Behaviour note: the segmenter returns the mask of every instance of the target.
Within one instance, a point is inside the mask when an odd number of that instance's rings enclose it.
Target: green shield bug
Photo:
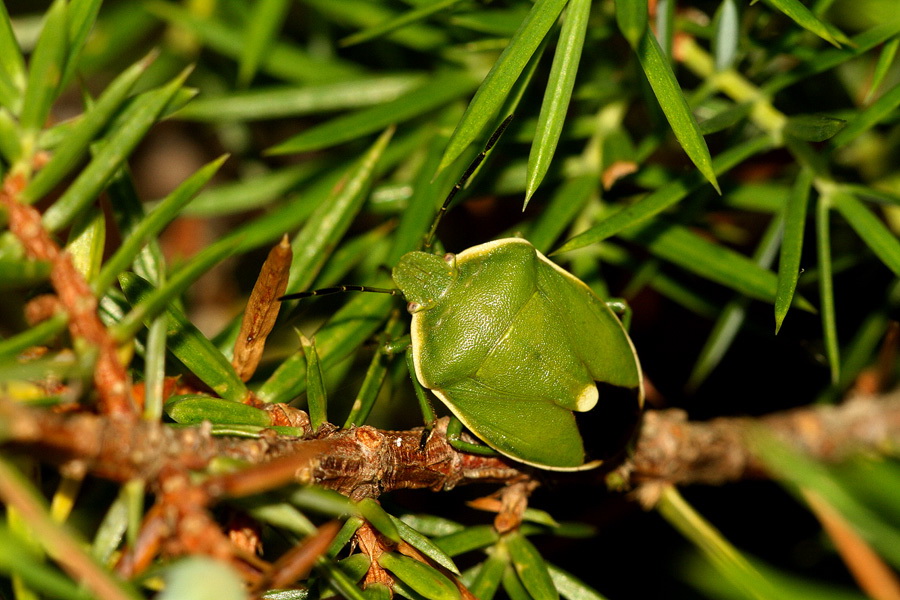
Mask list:
[[[404,254],[391,273],[398,290],[345,286],[288,295],[284,299],[355,290],[403,294],[411,314],[411,375],[424,387],[430,389],[473,434],[497,452],[523,463],[551,470],[577,470],[595,467],[600,461],[587,460],[575,413],[589,411],[601,400],[597,382],[629,390],[637,406],[642,402],[642,374],[631,339],[614,313],[585,283],[547,258],[525,239],[508,238],[477,245],[458,254],[439,255],[419,250]],[[510,119],[505,120],[448,195],[423,244],[428,247],[443,213],[502,133]]]

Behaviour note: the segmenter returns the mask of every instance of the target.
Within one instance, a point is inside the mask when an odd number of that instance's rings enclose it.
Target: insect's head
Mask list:
[[[448,254],[441,256],[419,251],[414,251],[403,255],[392,273],[395,284],[403,293],[408,302],[408,309],[410,313],[426,310],[433,307],[454,283],[458,275],[455,254]]]

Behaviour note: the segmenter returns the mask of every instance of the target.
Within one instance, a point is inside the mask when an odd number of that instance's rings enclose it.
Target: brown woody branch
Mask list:
[[[16,449],[108,479],[125,481],[138,476],[152,482],[166,469],[202,469],[217,455],[242,459],[252,466],[235,474],[209,479],[206,488],[211,497],[240,496],[274,488],[288,482],[315,483],[355,498],[376,497],[385,492],[405,488],[443,490],[474,482],[510,483],[534,477],[534,470],[499,457],[482,457],[453,450],[445,437],[446,421],[439,422],[423,446],[423,430],[385,431],[366,426],[343,430],[327,427],[304,439],[280,437],[273,432],[256,439],[216,438],[207,427],[176,429],[158,423],[137,422],[127,418],[84,414],[60,415],[3,401],[0,405],[0,437],[9,449]],[[689,422],[681,410],[648,411],[632,454],[615,471],[631,488],[650,483],[693,484],[717,484],[766,475],[752,448],[752,433],[762,428],[809,456],[831,462],[861,450],[896,453],[900,447],[900,393],[888,396],[855,398],[840,406],[820,406],[796,409],[757,418],[720,418],[704,422]]]
[[[766,469],[754,451],[754,435],[766,431],[803,454],[822,461],[835,462],[862,451],[890,454],[900,453],[900,389],[884,396],[857,396],[838,406],[812,406],[775,413],[757,418],[743,417],[724,417],[702,422],[690,422],[681,410],[649,411],[645,416],[641,432],[633,456],[617,470],[633,487],[646,483],[699,484],[717,485],[748,478],[766,477]]]
[[[279,437],[271,430],[257,439],[213,438],[209,425],[179,430],[158,422],[138,421],[127,415],[59,414],[0,399],[0,446],[59,464],[71,475],[88,473],[119,482],[142,478],[156,495],[156,503],[147,512],[135,544],[123,554],[116,571],[128,578],[146,569],[156,555],[204,554],[232,562],[252,585],[280,575],[291,555],[271,565],[231,542],[207,509],[223,497],[238,497],[276,488],[288,483],[315,483],[357,499],[403,488],[424,488],[437,491],[476,481],[503,484],[496,523],[499,530],[516,526],[528,492],[540,483],[536,471],[497,457],[478,456],[455,451],[446,438],[446,420],[440,421],[432,431],[385,431],[366,426],[341,430],[327,424],[314,434],[303,438]],[[641,499],[651,502],[662,485],[697,483],[717,484],[765,474],[752,449],[753,434],[761,427],[811,456],[832,461],[860,450],[896,452],[900,444],[900,394],[889,398],[861,398],[837,407],[816,407],[794,410],[759,418],[722,418],[707,422],[688,422],[682,410],[648,411],[632,456],[617,467],[614,478],[642,492]],[[236,457],[249,463],[248,468],[226,475],[211,476],[196,484],[189,472],[204,469],[218,456]],[[281,404],[269,407],[275,423],[308,424],[306,414]],[[0,489],[0,500],[8,503],[17,500]]]

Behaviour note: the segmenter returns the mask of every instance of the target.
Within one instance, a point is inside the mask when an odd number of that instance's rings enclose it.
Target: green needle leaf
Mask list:
[[[452,520],[431,514],[415,513],[408,513],[403,515],[402,519],[404,522],[423,534],[434,537],[445,536],[465,530],[467,526]]]
[[[793,20],[799,25],[837,47],[843,44],[852,46],[852,41],[848,38],[834,26],[823,22],[816,17],[814,13],[798,0],[767,0],[767,2],[782,12]]]
[[[75,75],[80,56],[90,34],[95,25],[102,2],[102,0],[71,0],[67,12],[67,19],[69,27],[68,53],[64,70],[60,85],[60,90],[64,89]]]
[[[7,458],[0,457],[0,496],[7,508],[7,520],[11,507],[15,507],[22,520],[27,519],[27,526],[32,535],[31,539],[50,555],[55,557],[71,571],[75,569],[84,575],[91,597],[101,597],[111,600],[137,600],[139,596],[132,586],[118,577],[102,566],[90,555],[85,542],[69,527],[53,518],[42,494]],[[7,535],[7,539],[0,539],[0,547],[7,549],[9,536],[15,535],[18,541],[12,547],[21,546],[21,530]],[[48,572],[32,562],[31,578]],[[56,586],[46,585],[60,592],[61,579],[53,578]],[[5,558],[10,562],[16,561],[5,552]],[[0,532],[9,532],[8,527],[4,525]],[[26,556],[20,552],[20,558]]]
[[[64,142],[54,150],[52,158],[36,175],[23,192],[22,202],[32,203],[46,195],[75,167],[99,132],[107,125],[125,101],[134,85],[156,57],[157,52],[151,52],[148,56],[128,68],[112,82],[95,103],[67,135]]]
[[[168,320],[168,348],[188,369],[222,398],[239,402],[243,401],[250,393],[243,381],[238,377],[230,363],[224,356],[187,318],[181,311],[170,305],[166,310],[165,314]],[[126,272],[119,275],[119,281],[123,291],[130,304],[134,307],[151,296],[155,289],[147,281],[132,273]]]
[[[710,523],[689,504],[683,498],[675,487],[669,485],[663,491],[657,510],[664,519],[701,550],[709,561],[719,572],[742,590],[748,598],[764,599],[781,597],[770,581],[760,574],[741,552],[736,548]]]
[[[494,597],[509,564],[508,556],[503,555],[499,552],[494,552],[489,554],[480,566],[474,580],[468,587],[470,592],[477,598],[482,599]]]
[[[122,125],[105,139],[102,147],[64,194],[44,213],[43,224],[49,231],[56,231],[69,224],[74,217],[88,204],[93,201],[134,149],[181,87],[184,80],[189,73],[189,69],[184,71],[166,86],[141,95],[123,112],[120,118]]]
[[[307,366],[306,376],[307,380],[307,401],[312,431],[316,431],[327,422],[327,397],[322,372],[314,337],[311,341],[301,334],[301,342]]]
[[[259,70],[281,80],[304,83],[311,82],[328,82],[360,76],[362,70],[352,63],[341,61],[334,57],[323,59],[314,58],[299,46],[276,40],[262,56]],[[214,18],[205,18],[174,3],[155,0],[150,0],[143,5],[147,11],[187,30],[196,36],[213,50],[229,57],[239,60],[244,51],[245,33],[240,24],[229,24]]]
[[[46,280],[50,273],[50,263],[45,261],[27,260],[15,259],[11,260],[5,259],[0,259],[0,289],[20,287],[25,287],[39,283]]]
[[[304,4],[313,7],[330,21],[352,29],[366,29],[379,26],[397,18],[397,14],[387,3],[373,2],[366,0],[342,0],[338,3],[331,0],[304,0]],[[420,22],[414,22],[385,34],[388,40],[393,43],[427,53],[444,48],[452,42],[443,28]]]
[[[303,152],[324,148],[350,141],[424,114],[449,103],[468,93],[476,84],[470,75],[457,72],[444,72],[429,79],[425,84],[391,101],[359,111],[349,115],[338,117],[295,136],[268,150],[268,154],[276,155]]]
[[[0,108],[0,156],[5,160],[7,164],[13,164],[21,158],[22,146],[24,141],[21,136],[21,131],[17,121],[10,111],[5,108]],[[3,165],[0,165],[0,174],[4,173]]]
[[[63,313],[58,313],[52,317],[16,335],[0,340],[0,360],[5,361],[12,358],[31,347],[41,345],[45,345],[47,341],[55,336],[64,329],[68,321],[68,317]],[[5,273],[0,265],[0,279],[5,280]],[[49,273],[49,264],[41,263],[47,266],[46,272]]]
[[[778,283],[774,308],[777,334],[792,302],[800,272],[800,264],[802,253],[802,247],[807,211],[807,207],[813,179],[813,173],[805,168],[799,175],[791,192],[784,210],[785,217],[784,230],[780,254],[778,272]]]
[[[193,394],[174,397],[167,401],[164,408],[167,415],[177,423],[184,424],[198,424],[206,420],[214,424],[252,425],[262,427],[267,427],[272,425],[271,413],[249,405],[213,397]]]
[[[389,102],[423,83],[427,78],[420,74],[406,73],[360,78],[344,78],[339,81],[299,86],[258,87],[244,91],[199,97],[178,112],[175,117],[181,119],[217,122],[230,120],[241,121],[266,120],[352,109],[358,109]]]
[[[126,241],[146,217],[145,207],[138,196],[134,182],[128,169],[120,169],[113,177],[107,189],[111,207],[120,232]],[[165,261],[157,240],[150,239],[132,262],[132,269],[134,273],[158,286],[165,282],[166,272]],[[124,312],[115,316],[113,320],[118,321],[124,316]]]
[[[394,304],[391,296],[384,294],[359,294],[333,315],[329,323],[316,333],[317,344],[322,370],[326,372],[351,354],[370,338],[387,317]],[[299,395],[306,389],[306,367],[304,354],[301,350],[282,363],[275,372],[257,391],[257,397],[264,402],[287,402]],[[380,286],[389,285],[389,283],[375,281],[375,285]]]
[[[483,525],[481,526],[471,526],[458,532],[446,535],[434,540],[437,546],[443,550],[448,556],[457,556],[461,554],[493,545],[499,541],[500,537],[496,530],[491,525]]]
[[[900,242],[895,234],[890,231],[881,221],[858,200],[850,194],[838,191],[829,197],[835,207],[882,262],[896,275],[900,278]]]
[[[5,3],[0,3],[0,105],[18,115],[25,86],[25,62],[14,34],[12,24]]]
[[[551,577],[555,586],[563,597],[569,600],[604,600],[606,599],[588,585],[571,574],[549,563],[547,565]]]
[[[361,515],[376,529],[387,538],[395,543],[401,543],[401,537],[393,519],[381,506],[378,502],[371,498],[365,498],[356,503]]]
[[[145,324],[149,325],[153,318],[164,311],[166,307],[190,285],[217,263],[233,254],[239,240],[233,239],[225,239],[204,249],[196,255],[171,276],[165,285],[155,290],[149,294],[133,307],[132,311],[113,327],[113,333],[115,338],[121,341],[129,339]]]
[[[816,229],[819,275],[820,307],[824,341],[829,365],[832,383],[837,384],[840,380],[840,360],[836,321],[833,284],[830,230],[830,211],[829,198],[820,195],[816,209]]]
[[[305,187],[303,195],[293,195],[278,206],[232,231],[229,236],[240,237],[243,241],[240,247],[241,252],[275,242],[281,238],[285,232],[296,228],[307,221],[316,210],[327,201],[330,194],[337,193],[336,187],[346,172],[353,168],[353,157],[331,162],[332,167],[316,177],[315,182]],[[417,131],[393,139],[375,166],[375,176],[380,176],[403,159],[409,157],[422,143],[421,133]]]
[[[386,585],[378,582],[367,584],[363,593],[366,599],[367,600],[392,600],[393,597],[391,589]],[[347,559],[357,556],[353,555]]]
[[[294,489],[288,496],[289,502],[304,511],[312,511],[337,518],[341,518],[349,514],[355,514],[354,503],[346,496],[335,491],[316,486],[306,486]]]
[[[636,49],[639,45],[648,23],[648,10],[647,3],[642,0],[616,0],[615,7],[617,24],[619,29],[628,41],[632,48]]]
[[[287,293],[305,290],[314,280],[325,261],[344,235],[358,212],[362,207],[376,172],[376,167],[391,139],[394,129],[389,127],[376,141],[367,152],[345,175],[343,181],[329,198],[318,207],[302,229],[296,236],[292,246],[294,257],[291,266],[290,282],[287,289]]]
[[[467,147],[480,136],[486,125],[494,119],[519,76],[555,22],[566,3],[566,0],[538,0],[482,83],[456,127],[452,135],[438,169],[440,171],[452,164]]]
[[[520,578],[511,564],[505,569],[502,580],[503,588],[510,600],[533,600],[533,598],[528,590],[524,586]]]
[[[255,210],[274,205],[284,208],[287,203],[277,203],[312,178],[323,174],[323,164],[317,161],[306,161],[300,164],[288,166],[218,185],[202,192],[184,209],[183,216],[216,217]],[[309,213],[317,203],[309,201],[305,194],[298,204],[309,205]],[[281,234],[286,229],[291,229],[295,223],[288,227],[282,227]],[[295,213],[303,211],[298,208]]]
[[[845,127],[846,121],[824,115],[798,115],[790,117],[785,126],[784,133],[800,140],[814,142],[821,142],[831,138]]]
[[[762,268],[749,258],[723,246],[710,241],[683,227],[658,221],[626,231],[621,235],[625,238],[645,245],[652,254],[708,279],[751,297],[768,302],[774,302],[777,286],[777,276],[773,272]],[[804,298],[796,297],[795,302],[799,308],[814,312],[814,308]]]
[[[900,104],[900,82],[888,90],[877,100],[864,110],[857,113],[855,117],[848,122],[844,128],[829,141],[829,145],[833,148],[840,148],[881,122],[895,114],[896,109]]]
[[[102,296],[116,279],[132,262],[148,240],[153,238],[179,214],[181,210],[212,177],[227,158],[227,154],[209,163],[192,175],[170,194],[148,215],[140,220],[136,226],[123,241],[111,258],[105,263],[100,273],[92,285],[94,293],[98,296]]]
[[[702,135],[707,135],[718,132],[733,126],[750,115],[753,108],[753,104],[748,102],[729,107],[699,123],[700,128]],[[716,164],[715,158],[712,164]]]
[[[801,452],[796,448],[774,437],[765,436],[763,431],[758,431],[753,440],[753,446],[766,467],[793,494],[810,501],[810,492],[827,503],[842,516],[857,533],[878,550],[880,555],[896,568],[900,565],[900,530],[897,526],[895,505],[891,496],[900,483],[895,464],[890,461],[872,458],[866,460],[858,456],[856,461],[848,460],[840,466],[829,466]],[[863,490],[870,487],[868,495]]]
[[[166,345],[168,320],[165,315],[160,315],[153,320],[148,327],[147,339],[144,352],[145,369],[144,374],[144,396],[143,419],[151,421],[159,421],[162,417],[165,397],[166,371]]]
[[[854,37],[848,47],[840,48],[832,48],[814,53],[808,61],[774,77],[761,88],[765,97],[772,97],[779,91],[793,84],[807,79],[814,75],[831,69],[867,52],[881,44],[886,42],[900,33],[900,22],[889,22],[864,31]]]
[[[354,572],[349,577],[342,568],[336,565],[331,561],[324,560],[318,562],[317,567],[323,573],[329,584],[340,596],[350,600],[369,600],[356,584],[358,580],[355,576],[362,568],[363,565],[358,562],[354,565],[348,565],[348,571]],[[343,560],[342,564],[352,558],[352,556]]]
[[[340,530],[330,545],[326,553],[327,557],[335,558],[341,550],[352,540],[356,533],[363,523],[363,519],[357,516],[352,516],[346,519]]]
[[[734,0],[723,0],[715,14],[714,23],[715,32],[712,42],[713,53],[715,58],[716,71],[722,71],[731,67],[734,63],[737,54],[740,37],[740,16]]]
[[[29,64],[28,80],[23,102],[20,124],[25,132],[36,134],[44,125],[57,94],[67,54],[66,4],[64,0],[56,0],[47,13],[40,36]]]
[[[550,576],[545,562],[538,551],[518,529],[502,537],[504,544],[508,551],[516,571],[522,583],[533,598],[539,598],[549,600],[558,599],[559,595]]]
[[[264,54],[266,53],[282,24],[290,4],[290,0],[258,0],[252,6],[249,22],[245,30],[244,46],[238,63],[238,85],[243,87],[249,84],[254,77]]]
[[[872,80],[864,102],[868,104],[873,95],[875,95],[884,81],[897,54],[898,49],[900,49],[900,38],[896,38],[884,44],[872,76]]]
[[[671,56],[672,51],[675,26],[675,8],[676,2],[673,0],[657,0],[656,12],[654,26],[656,38],[666,56]]]
[[[699,355],[685,386],[688,391],[695,391],[709,375],[720,363],[722,359],[732,346],[738,333],[744,325],[750,300],[745,296],[739,296],[729,301],[721,311]],[[772,219],[754,253],[753,259],[761,268],[768,269],[775,257],[782,238],[783,218],[779,215]]]
[[[27,598],[37,598],[32,594],[39,591],[42,596],[71,600],[89,600],[93,596],[82,586],[63,574],[56,568],[47,563],[45,556],[34,548],[16,532],[3,524],[0,528],[0,568],[5,573],[14,573],[21,583],[25,583],[32,592],[28,594]],[[21,597],[27,597],[23,593]]]
[[[65,250],[72,256],[73,264],[88,282],[93,280],[99,272],[103,259],[106,237],[106,218],[101,210],[91,210],[81,214],[70,229],[68,242]]]
[[[595,226],[565,242],[561,247],[554,251],[553,255],[577,249],[601,241],[649,218],[676,204],[703,184],[704,179],[698,173],[691,173],[672,181],[654,191],[632,205],[618,211]],[[748,158],[771,148],[773,143],[770,138],[763,136],[750,140],[721,153],[712,163],[714,171],[719,174],[725,173]]]
[[[539,116],[536,134],[529,156],[525,198],[523,210],[547,173],[557,146],[568,109],[583,47],[591,4],[590,0],[570,0],[566,13]]]
[[[347,47],[384,36],[412,23],[424,20],[434,14],[461,2],[463,0],[438,0],[429,4],[424,5],[380,24],[344,38],[338,42],[340,46]]]
[[[244,584],[238,571],[226,563],[207,556],[196,555],[182,558],[161,569],[166,584],[162,592],[157,596],[158,600],[182,600],[189,597],[195,600],[243,600],[247,598]]]
[[[393,573],[399,580],[424,597],[434,600],[460,600],[459,590],[449,579],[433,568],[426,564],[405,556],[395,553],[387,552],[380,555],[377,561],[379,565]]]
[[[373,355],[362,384],[344,424],[344,428],[348,428],[354,425],[363,425],[368,418],[375,404],[379,392],[387,376],[390,360],[382,351],[376,351]],[[391,319],[385,329],[384,334],[388,339],[395,339],[403,334],[405,325],[396,313]]]
[[[721,195],[708,148],[695,119],[672,70],[670,62],[663,52],[652,31],[647,29],[637,50],[638,58],[662,110],[666,117],[677,139],[689,157],[698,169]]]
[[[437,545],[412,527],[396,517],[390,516],[399,534],[400,538],[421,552],[427,557],[456,575],[460,575],[460,572],[450,557],[445,554]]]

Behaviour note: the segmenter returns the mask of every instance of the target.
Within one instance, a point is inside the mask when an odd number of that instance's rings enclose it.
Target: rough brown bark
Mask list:
[[[279,437],[272,432],[257,439],[213,438],[208,427],[176,429],[160,424],[118,417],[86,414],[60,415],[5,402],[0,403],[0,435],[8,449],[15,449],[107,479],[125,481],[138,476],[152,482],[165,468],[202,469],[217,455],[239,458],[250,464],[244,471],[212,479],[207,486],[211,495],[243,496],[291,482],[315,483],[355,498],[376,497],[385,492],[406,488],[442,490],[473,482],[507,483],[532,478],[536,471],[503,458],[478,456],[455,451],[445,437],[446,421],[441,420],[422,446],[423,430],[385,431],[366,426],[347,429],[324,427],[316,434],[303,439]],[[765,469],[753,452],[752,433],[762,428],[809,456],[832,462],[860,450],[895,454],[900,446],[900,393],[880,397],[859,397],[841,405],[802,408],[761,417],[720,418],[704,422],[690,422],[683,411],[673,409],[647,412],[633,452],[615,471],[627,488],[649,483],[714,484],[765,476]]]

